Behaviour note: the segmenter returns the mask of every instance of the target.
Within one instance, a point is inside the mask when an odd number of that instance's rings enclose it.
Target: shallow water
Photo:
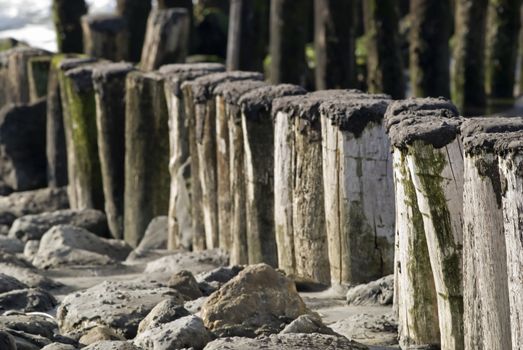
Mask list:
[[[56,36],[53,27],[51,17],[51,0],[0,0],[0,38],[11,37],[26,42],[32,46],[46,49],[52,51],[56,51]],[[90,13],[109,12],[114,11],[116,0],[87,0]]]

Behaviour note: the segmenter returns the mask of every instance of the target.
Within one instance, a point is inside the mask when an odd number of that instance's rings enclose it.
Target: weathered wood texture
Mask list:
[[[65,98],[62,99],[64,123],[68,158],[68,174],[71,208],[78,209],[92,208],[100,210],[104,208],[104,199],[97,139],[95,97],[92,79],[93,70],[96,64],[86,64],[70,69],[65,59],[60,66],[63,72],[60,84]]]
[[[174,9],[155,9],[150,13],[147,25],[146,35],[142,53],[140,66],[144,70],[153,70],[158,68],[163,65],[170,63],[184,63],[188,52],[188,44],[190,28],[190,22],[188,13],[186,9],[176,8]]]
[[[267,54],[269,31],[269,1],[265,0],[233,0],[230,5],[229,24],[227,54],[227,70],[246,70],[263,72],[263,62]]]
[[[175,249],[182,248],[189,249],[193,248],[194,234],[192,223],[192,185],[195,180],[191,168],[189,119],[185,109],[186,102],[192,103],[192,100],[188,101],[184,98],[181,86],[185,81],[189,81],[212,72],[224,71],[224,66],[220,64],[174,64],[161,67],[160,73],[165,75],[165,92],[169,113],[169,129],[170,159],[169,168],[171,176],[169,211],[168,218],[168,249]]]
[[[142,51],[144,42],[147,23],[147,19],[151,10],[152,1],[134,0],[117,0],[117,13],[125,18],[129,33],[129,42],[128,40],[129,48],[129,59],[133,62],[138,62],[141,58]]]
[[[53,0],[53,5],[52,9],[54,26],[56,30],[57,36],[58,51],[64,53],[78,53],[82,52],[83,46],[83,41],[81,23],[81,17],[89,11],[85,0]]]
[[[168,213],[170,176],[169,171],[169,147],[168,114],[164,90],[164,77],[158,73],[131,72],[127,77],[126,86],[125,170],[124,221],[124,238],[130,245],[135,246],[139,243],[149,222],[154,218]]]
[[[385,111],[389,102],[386,96],[357,94],[337,97],[323,103],[320,108],[322,116],[323,151],[323,176],[325,196],[326,226],[329,245],[329,256],[332,285],[361,283],[370,281],[393,272],[394,246],[394,193],[392,171],[392,160],[390,156],[390,144],[386,135],[382,122]]]
[[[29,102],[35,102],[40,99],[47,96],[48,83],[49,77],[50,68],[52,56],[40,56],[29,59],[27,68],[28,70],[29,94]]]
[[[131,64],[123,63],[106,64],[95,69],[93,76],[96,106],[96,118],[98,147],[100,162],[105,203],[104,207],[110,232],[113,237],[119,239],[123,238],[124,225],[123,220],[124,211],[125,151],[125,127],[126,123],[125,106],[125,87],[127,74],[134,69]]]
[[[271,0],[270,17],[270,41],[269,52],[271,57],[270,74],[270,80],[272,84],[283,83],[291,83],[304,86],[306,82],[307,66],[305,54],[305,46],[307,42],[308,24],[310,5],[310,1],[280,0]]]
[[[81,20],[83,33],[83,43],[84,47],[83,52],[89,56],[108,59],[114,61],[121,61],[129,59],[129,37],[127,24],[125,18],[119,15],[105,14],[103,15],[91,15],[83,16]]]

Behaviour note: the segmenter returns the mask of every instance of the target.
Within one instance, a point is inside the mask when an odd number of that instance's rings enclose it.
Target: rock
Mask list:
[[[96,326],[90,330],[79,339],[79,343],[85,345],[90,345],[100,341],[115,341],[113,340],[125,341],[126,339],[121,336],[117,334],[110,328],[103,326]]]
[[[15,191],[25,191],[45,187],[47,182],[46,139],[46,101],[44,99],[29,105],[7,105],[0,110],[0,163],[0,177],[4,183]]]
[[[202,307],[202,317],[206,326],[216,334],[230,336],[239,335],[252,337],[260,333],[278,333],[284,324],[288,323],[300,316],[310,312],[299,295],[293,282],[282,274],[266,264],[258,264],[247,267],[234,278],[228,282],[219,290],[210,296]]]
[[[107,281],[89,289],[66,296],[58,309],[57,318],[62,334],[84,331],[97,325],[111,328],[118,334],[130,339],[136,335],[139,323],[161,301],[170,297],[177,297],[183,300],[180,294],[174,290],[157,283],[123,282],[113,282]]]
[[[83,348],[82,350],[144,350],[134,346],[131,342],[119,341],[103,341],[88,346]]]
[[[106,217],[104,213],[100,211],[92,209],[86,209],[82,210],[60,210],[52,212],[33,215],[29,215],[23,216],[15,220],[9,232],[9,237],[16,237],[24,241],[41,239],[45,232],[57,225],[69,225],[83,228],[99,236],[104,237],[108,237],[108,230]]]
[[[318,315],[310,314],[299,316],[299,317],[286,326],[279,334],[303,333],[308,334],[313,333],[317,333],[329,335],[340,336],[330,328],[323,324],[322,320]]]
[[[23,242],[17,238],[7,237],[0,235],[0,251],[6,253],[14,254],[23,253],[24,249],[24,242]]]
[[[0,197],[0,225],[11,226],[15,219],[25,215],[38,214],[45,212],[50,212],[69,208],[69,203],[65,186],[64,188],[47,188],[30,191],[16,192],[4,197]]]
[[[398,327],[397,322],[393,316],[392,312],[379,315],[364,314],[366,313],[351,315],[342,320],[331,324],[330,327],[336,332],[352,340],[363,343],[367,345],[380,346],[393,346],[398,344]]]
[[[202,297],[195,300],[189,301],[184,304],[185,309],[189,311],[192,314],[199,314],[202,308],[202,307],[208,298],[206,295]]]
[[[149,329],[158,327],[159,325],[171,322],[180,318],[190,315],[189,311],[186,310],[180,303],[180,299],[176,297],[174,298],[166,299],[155,306],[151,311],[140,323],[138,329],[139,334]]]
[[[38,240],[31,240],[26,242],[23,252],[24,256],[25,257],[29,260],[32,261],[34,257],[38,251],[40,243],[40,241]]]
[[[20,313],[15,313],[11,314],[0,316],[0,328],[7,328],[13,330],[20,331],[29,334],[41,336],[51,340],[54,338],[55,330],[57,330],[58,326],[55,320],[50,317],[48,317],[41,315],[31,315]]]
[[[281,334],[261,337],[255,339],[236,337],[218,339],[206,345],[205,350],[256,350],[260,349],[269,350],[301,350],[305,349],[310,350],[364,350],[368,349],[367,347],[349,340],[343,337],[328,335],[313,333],[315,334]]]
[[[9,310],[15,310],[25,312],[31,312],[40,311],[44,312],[53,309],[57,304],[56,299],[49,293],[41,289],[20,289],[0,294],[0,313]]]
[[[0,263],[0,270],[7,275],[15,277],[26,285],[31,288],[40,288],[45,290],[49,290],[61,287],[64,285],[47,277],[38,274],[37,270],[33,268],[27,268],[8,264]]]
[[[187,316],[180,319],[159,326],[148,330],[138,335],[134,340],[135,345],[146,350],[163,350],[191,348],[197,350],[203,349],[212,338],[211,334],[205,327],[202,320],[196,316]]]
[[[346,296],[347,301],[349,305],[391,305],[393,301],[394,289],[394,275],[390,275],[366,284],[359,285],[349,289]]]
[[[7,275],[3,273],[0,273],[0,293],[10,292],[11,291],[21,289],[25,289],[29,287],[17,279],[11,276]]]
[[[8,329],[7,331],[14,337],[16,345],[18,350],[38,350],[52,343],[48,338],[19,331]]]
[[[77,348],[72,345],[60,343],[52,343],[41,349],[44,350],[77,350]]]
[[[220,288],[224,284],[236,276],[239,272],[243,270],[244,266],[222,266],[208,272],[201,273],[196,276],[196,280],[198,281],[200,290],[202,291],[204,295],[208,296]]]
[[[0,331],[0,349],[11,350],[17,350],[17,349],[14,337],[9,333],[5,331],[1,330]]]
[[[194,276],[188,271],[184,270],[177,273],[171,277],[167,284],[171,288],[175,289],[187,298],[187,300],[192,300],[200,298],[203,295]]]
[[[185,270],[189,271],[194,274],[210,271],[220,266],[228,265],[228,255],[223,250],[217,249],[213,249],[209,250],[194,252],[182,252],[173,254],[148,263],[145,270],[145,274],[160,273],[171,276],[176,273]]]
[[[34,268],[34,266],[29,262],[25,259],[19,255],[18,255],[7,253],[0,252],[0,264],[7,264],[20,267],[29,268]]]
[[[167,216],[160,216],[153,219],[149,224],[145,232],[144,236],[136,249],[140,251],[159,250],[163,249],[167,249],[168,227],[168,220]]]
[[[104,239],[82,228],[68,225],[62,225],[53,227],[43,235],[40,244],[39,249],[33,260],[33,264],[40,268],[54,268],[62,266],[81,265],[105,265],[114,263],[114,260],[125,260],[131,249],[124,241],[111,239]]]

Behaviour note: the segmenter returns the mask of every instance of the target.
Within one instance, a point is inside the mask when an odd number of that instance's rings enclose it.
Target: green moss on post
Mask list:
[[[34,102],[43,97],[47,95],[48,84],[49,74],[52,56],[40,56],[39,57],[31,58],[28,63],[28,73],[29,87],[30,101]]]
[[[157,216],[168,214],[170,186],[168,114],[164,90],[164,78],[158,73],[131,72],[127,77],[126,86],[126,134],[124,217],[124,239],[135,248],[139,243],[150,221]]]
[[[53,6],[52,10],[54,23],[57,35],[58,52],[69,53],[81,53],[83,49],[83,40],[81,24],[81,17],[87,13],[88,9],[85,0],[53,0]]]

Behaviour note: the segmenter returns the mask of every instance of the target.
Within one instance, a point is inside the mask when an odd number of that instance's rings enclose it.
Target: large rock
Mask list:
[[[96,343],[83,348],[82,350],[144,350],[134,346],[131,342],[119,341],[101,341],[103,342],[98,342]]]
[[[18,289],[0,294],[0,313],[9,310],[15,310],[25,312],[45,312],[54,308],[57,304],[56,299],[49,293],[41,289]]]
[[[276,333],[280,331],[283,325],[290,322],[300,316],[310,312],[299,295],[293,282],[282,274],[266,264],[260,264],[247,267],[220,289],[209,297],[203,307],[201,313],[206,326],[218,335],[238,335],[252,337],[261,333]]]
[[[162,300],[172,297],[181,297],[178,292],[158,283],[134,282],[111,282],[107,281],[89,289],[71,294],[65,297],[57,312],[57,317],[62,333],[72,333],[85,331],[95,326],[106,326],[113,329],[116,333],[130,339],[136,335],[139,323]]]
[[[152,328],[138,335],[134,341],[135,345],[145,350],[161,350],[182,349],[191,348],[197,350],[203,349],[212,338],[211,333],[205,327],[202,320],[196,316],[187,316],[172,322],[160,325],[156,328]]]
[[[346,297],[346,299],[349,305],[391,305],[393,301],[394,289],[394,275],[390,275],[366,284],[358,285],[348,290]]]
[[[58,326],[56,322],[53,318],[41,315],[30,315],[19,313],[15,313],[11,314],[0,316],[0,329],[4,328],[24,332],[28,334],[37,335],[50,339],[53,339]]]
[[[2,236],[0,234],[0,251],[6,253],[14,254],[23,253],[24,249],[24,242],[23,242],[17,238],[8,237]]]
[[[197,299],[203,296],[198,284],[192,273],[188,271],[184,270],[172,276],[168,282],[168,286],[178,291],[185,296],[187,300],[192,300]]]
[[[25,289],[29,287],[17,279],[11,276],[7,275],[3,273],[0,273],[0,293],[10,292],[11,291],[21,289]]]
[[[40,268],[54,268],[63,266],[80,265],[105,265],[114,263],[115,260],[125,260],[131,249],[124,241],[111,239],[104,239],[82,228],[68,225],[53,226],[49,231],[44,234],[41,240],[38,251],[33,259],[33,264]]]
[[[14,337],[9,333],[5,331],[0,330],[0,349],[7,350],[17,350],[16,343]]]
[[[47,183],[46,140],[46,102],[45,99],[29,105],[7,105],[0,110],[0,177],[6,185],[16,191],[22,191],[35,189],[45,187]]]
[[[80,227],[103,237],[108,237],[108,229],[106,216],[103,212],[91,209],[86,209],[82,210],[60,210],[52,212],[33,215],[29,215],[23,216],[15,220],[9,232],[9,237],[16,237],[24,241],[41,239],[45,232],[57,225],[70,225]]]
[[[208,250],[195,252],[182,252],[170,255],[151,262],[147,264],[145,271],[146,274],[159,273],[171,276],[181,271],[185,270],[189,271],[195,275],[199,273],[211,271],[221,266],[228,265],[228,255],[223,250],[217,249]]]
[[[145,332],[146,330],[154,328],[159,326],[159,325],[171,322],[183,317],[190,315],[189,311],[186,310],[183,306],[183,301],[178,297],[174,297],[165,300],[161,302],[153,308],[149,314],[140,322],[138,329],[138,334]]]
[[[367,347],[349,340],[343,337],[328,335],[313,333],[315,334],[281,334],[261,337],[256,339],[244,338],[238,337],[218,339],[206,345],[205,350],[257,350],[261,349],[268,350],[301,350],[305,349],[310,350],[363,350],[368,349]]]

